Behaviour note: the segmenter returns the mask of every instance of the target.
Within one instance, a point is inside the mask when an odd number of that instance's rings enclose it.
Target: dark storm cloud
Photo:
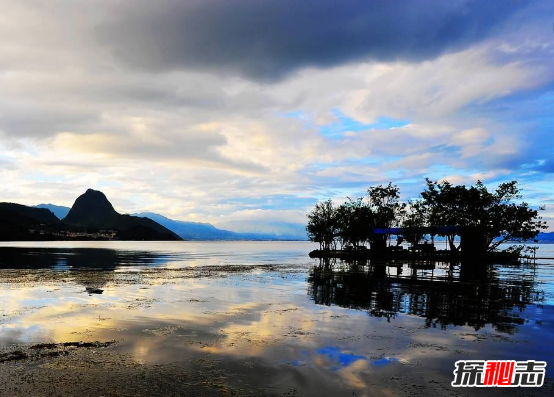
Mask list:
[[[418,61],[434,57],[446,51],[457,49],[484,38],[518,10],[529,3],[521,0],[493,1],[470,0],[430,1],[352,0],[141,0],[119,3],[111,13],[109,21],[97,27],[94,33],[97,39],[119,59],[130,65],[154,71],[187,68],[215,71],[225,74],[237,74],[259,80],[276,80],[295,70],[306,66],[329,67],[352,61],[371,59],[386,61],[395,60]]]

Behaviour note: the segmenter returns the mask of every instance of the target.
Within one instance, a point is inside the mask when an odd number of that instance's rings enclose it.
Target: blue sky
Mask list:
[[[491,187],[514,178],[521,182],[525,198],[534,206],[545,205],[544,218],[554,227],[554,67],[554,34],[552,30],[554,2],[509,0],[501,3],[466,0],[439,3],[420,0],[411,2],[304,0],[231,1],[161,0],[154,7],[150,1],[123,2],[86,0],[69,4],[60,0],[41,2],[0,0],[5,18],[0,26],[0,173],[0,200],[34,204],[45,202],[68,206],[89,187],[103,190],[120,212],[154,211],[176,219],[255,227],[305,222],[305,213],[317,200],[362,195],[369,185],[392,182],[400,186],[404,200],[418,196],[426,177],[468,184],[480,179]]]

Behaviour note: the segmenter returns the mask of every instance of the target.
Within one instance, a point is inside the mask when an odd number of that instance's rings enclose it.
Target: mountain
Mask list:
[[[9,240],[38,240],[106,239],[131,240],[250,240],[307,240],[303,225],[281,222],[266,223],[254,222],[237,222],[229,224],[235,231],[217,228],[213,224],[174,220],[153,212],[146,212],[130,215],[123,215],[118,213],[103,193],[89,188],[84,194],[78,197],[71,208],[49,204],[42,204],[32,207],[8,203],[0,203],[0,239]]]
[[[89,188],[85,193],[78,197],[65,218],[63,219],[65,223],[70,224],[90,227],[95,228],[110,228],[113,219],[115,221],[119,215],[103,193]]]
[[[175,233],[185,240],[238,240],[243,239],[240,234],[225,230],[218,229],[209,223],[202,223],[173,220],[159,214],[148,212],[145,212],[132,215],[151,219]]]
[[[271,236],[271,240],[308,240],[306,230],[304,224],[290,222],[280,221],[245,220],[239,221],[230,221],[218,224],[218,226],[231,230],[237,233],[250,235],[255,234],[259,236]]]
[[[120,214],[116,211],[103,193],[89,188],[83,195],[79,196],[67,215],[63,220],[64,224],[72,226],[74,228],[84,228],[90,232],[94,230],[112,230],[117,231],[116,238],[126,240],[181,240],[181,238],[171,231],[154,221],[148,218]]]
[[[70,208],[69,207],[53,205],[54,204],[40,204],[34,207],[35,208],[41,208],[50,210],[57,218],[61,220],[61,219],[65,218],[70,210]]]
[[[58,219],[50,210],[44,209],[36,208],[14,203],[0,203],[0,211],[2,211],[4,215],[12,214],[29,220],[33,224],[43,224],[58,223]]]
[[[274,240],[305,240],[307,239],[304,227],[296,225],[290,226],[284,233],[272,232],[273,230],[268,228],[268,233],[237,232],[216,228],[213,224],[173,220],[159,214],[150,212],[143,212],[132,215],[150,218],[157,222],[186,240],[225,240],[229,241],[236,240],[253,240],[257,241]]]
[[[39,229],[47,231],[53,230],[59,227],[60,221],[49,209],[35,208],[13,203],[0,203],[0,241],[21,240],[36,240],[40,233],[35,233],[35,229]]]

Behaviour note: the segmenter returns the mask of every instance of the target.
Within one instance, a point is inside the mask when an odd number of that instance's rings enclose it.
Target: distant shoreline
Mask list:
[[[173,243],[178,242],[301,242],[312,243],[308,240],[294,239],[238,239],[234,240],[220,239],[221,240],[213,239],[168,240],[141,240],[107,239],[37,239],[35,240],[0,240],[0,243],[17,242],[80,242],[87,242],[91,241],[100,242],[169,242]]]

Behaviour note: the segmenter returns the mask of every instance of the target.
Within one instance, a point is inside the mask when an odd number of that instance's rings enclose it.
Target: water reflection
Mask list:
[[[164,383],[176,388],[170,393],[153,392],[149,395],[191,395],[191,383],[204,385],[215,393],[245,395],[361,396],[430,394],[448,395],[454,362],[459,359],[540,359],[548,361],[554,356],[553,304],[536,305],[544,300],[543,287],[552,297],[551,269],[542,266],[536,275],[532,267],[489,266],[468,268],[455,263],[374,263],[314,262],[306,256],[312,247],[298,243],[281,244],[219,243],[202,244],[181,242],[168,244],[144,243],[90,247],[50,247],[0,248],[0,349],[15,350],[26,344],[82,341],[118,342],[108,349],[85,353],[70,353],[63,361],[51,360],[0,364],[0,395],[18,395],[2,389],[2,383],[21,388],[16,379],[30,379],[17,368],[73,368],[82,395],[126,395],[128,385],[137,383],[138,374],[149,376],[150,370],[161,371],[147,383],[154,386]],[[111,375],[121,380],[121,389],[100,391],[95,388]],[[48,388],[50,384],[37,373],[35,383]],[[72,377],[72,373],[61,371],[52,376]],[[186,385],[175,384],[175,379],[186,379]],[[42,395],[34,388],[26,395]],[[124,359],[129,366],[118,365]]]
[[[37,247],[33,248],[19,247],[0,247],[0,269],[38,269],[51,268],[57,270],[84,269],[88,268],[98,270],[113,270],[120,266],[144,266],[163,265],[179,256],[175,253],[140,251],[132,251],[98,248],[73,248],[69,249],[57,248],[45,248]]]
[[[52,248],[0,247],[0,282],[8,282],[12,281],[41,284],[65,276],[72,282],[84,286],[84,290],[90,295],[103,293],[103,287],[112,282],[118,276],[114,273],[118,268],[135,267],[149,267],[166,265],[176,257],[176,253],[136,251],[94,248],[74,248],[70,249]],[[135,278],[140,278],[140,274],[136,273],[129,276]]]
[[[510,267],[481,263],[438,262],[432,261],[419,262],[373,263],[366,261],[347,262],[321,258],[319,265],[313,268],[309,277],[309,294],[316,304],[327,305],[336,305],[348,308],[367,311],[371,316],[392,319],[399,313],[415,315],[425,318],[427,326],[439,326],[444,329],[449,325],[469,325],[478,330],[491,323],[497,331],[513,334],[526,320],[520,315],[529,304],[541,304],[544,300],[544,292],[537,287],[533,265],[521,265]]]

